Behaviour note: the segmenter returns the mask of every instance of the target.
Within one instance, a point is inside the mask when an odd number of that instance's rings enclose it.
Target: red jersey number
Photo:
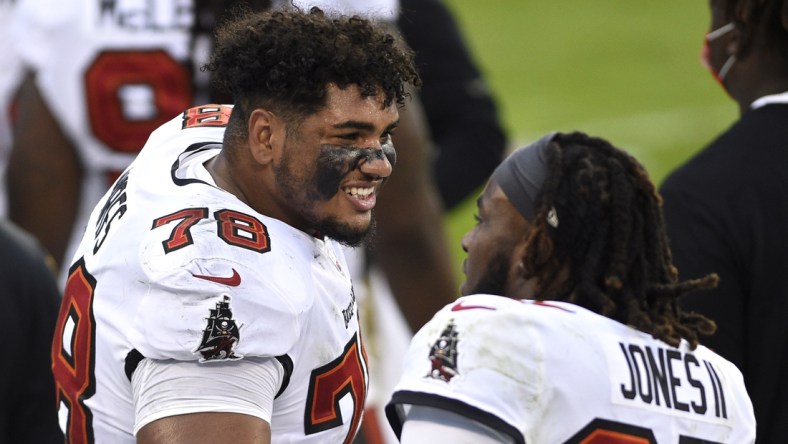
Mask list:
[[[589,423],[586,427],[569,439],[565,444],[654,444],[657,442],[653,432],[649,429],[619,422],[601,419],[597,418]],[[683,436],[679,436],[678,444],[718,444],[716,442]]]
[[[270,252],[270,240],[266,226],[256,218],[252,216],[232,210],[225,209],[214,212],[214,216],[217,222],[217,236],[229,245],[240,247],[261,253]],[[152,225],[152,230],[175,221],[180,221],[173,229],[168,239],[163,242],[164,252],[169,253],[194,243],[190,229],[201,220],[208,217],[208,208],[189,208],[155,219]]]
[[[93,443],[92,416],[90,411],[83,403],[95,394],[95,378],[94,374],[95,356],[95,322],[92,309],[93,297],[96,281],[86,270],[84,261],[80,260],[72,268],[68,278],[57,322],[51,351],[52,369],[56,385],[57,407],[68,411],[64,416],[62,410],[59,416],[67,418],[66,431],[67,442],[71,444]]]
[[[87,70],[85,76],[85,83],[90,126],[95,137],[113,151],[136,153],[141,149],[151,132],[189,106],[192,100],[191,76],[185,66],[172,58],[168,53],[162,50],[139,51],[105,51],[99,54]]]
[[[312,371],[310,378],[308,397],[304,418],[305,433],[309,435],[340,426],[344,423],[339,404],[340,399],[349,394],[353,400],[353,415],[351,419],[350,430],[343,443],[349,444],[358,430],[365,402],[367,385],[366,381],[365,358],[359,342],[355,335],[345,348],[343,354],[333,361]]]
[[[233,108],[225,105],[211,104],[209,105],[197,106],[186,110],[183,115],[182,129],[201,127],[222,127],[227,126]]]

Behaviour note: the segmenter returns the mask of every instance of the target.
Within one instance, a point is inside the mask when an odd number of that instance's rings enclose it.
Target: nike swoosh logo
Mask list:
[[[233,273],[231,277],[224,277],[208,275],[204,275],[192,274],[192,276],[196,278],[214,282],[225,285],[233,287],[239,286],[241,282],[241,277],[235,269],[232,269]]]
[[[455,305],[451,308],[451,311],[459,311],[464,310],[477,309],[496,310],[496,308],[484,306],[472,305],[463,305],[464,301],[461,301]]]
[[[545,301],[534,301],[533,304],[539,306],[554,308],[567,312],[571,313],[575,313],[572,310],[555,305]]]

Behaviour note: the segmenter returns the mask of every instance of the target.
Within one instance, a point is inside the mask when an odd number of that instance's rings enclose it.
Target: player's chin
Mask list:
[[[375,232],[375,220],[371,217],[363,218],[353,218],[353,220],[343,222],[339,222],[335,220],[325,224],[321,232],[340,243],[353,248],[372,242]]]

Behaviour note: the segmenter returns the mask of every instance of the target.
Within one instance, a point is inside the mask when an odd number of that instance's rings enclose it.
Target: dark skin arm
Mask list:
[[[443,211],[436,187],[430,173],[430,142],[421,106],[415,93],[400,112],[400,124],[394,136],[394,142],[397,152],[397,162],[391,177],[381,193],[379,204],[376,208],[377,232],[373,255],[383,271],[394,295],[411,329],[415,332],[422,326],[441,308],[456,298],[457,284],[453,273],[447,239],[443,224]]]
[[[269,444],[271,440],[271,432],[269,423],[259,418],[243,414],[210,412],[211,413],[197,413],[166,417],[145,425],[137,434],[137,444],[188,444],[243,443]]]
[[[20,88],[18,99],[18,118],[14,125],[14,141],[7,169],[8,203],[9,218],[14,222],[35,236],[46,250],[52,255],[58,265],[62,264],[78,208],[81,193],[82,167],[76,150],[64,133],[36,87],[33,75],[28,75]]]

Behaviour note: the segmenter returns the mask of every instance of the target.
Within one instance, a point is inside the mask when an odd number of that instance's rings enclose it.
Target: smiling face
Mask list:
[[[515,289],[516,280],[520,277],[517,264],[520,260],[521,247],[524,243],[529,224],[514,207],[498,185],[490,180],[481,197],[477,201],[477,224],[462,238],[462,246],[467,255],[462,267],[467,279],[460,288],[462,295],[479,294],[494,294],[514,297],[518,295]]]
[[[391,173],[395,157],[391,136],[399,117],[395,103],[384,108],[382,95],[362,97],[359,87],[355,85],[342,89],[330,84],[327,91],[326,106],[320,111],[307,117],[296,126],[287,129],[280,155],[273,163],[274,179],[280,195],[276,199],[278,218],[291,225],[304,231],[328,236],[348,245],[358,245],[372,227],[372,211],[376,203],[376,195],[383,182]]]

